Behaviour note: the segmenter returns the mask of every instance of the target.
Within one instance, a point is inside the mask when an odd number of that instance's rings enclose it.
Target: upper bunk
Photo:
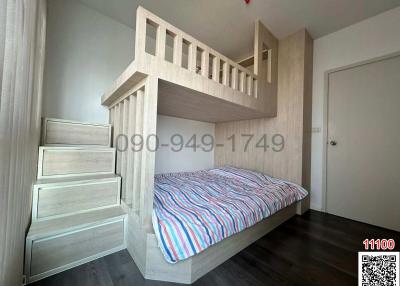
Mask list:
[[[109,91],[102,96],[102,104],[110,109],[138,88],[134,88],[139,85],[149,76],[156,77],[158,81],[158,91],[157,114],[209,122],[219,122],[259,118],[276,116],[277,94],[277,70],[278,40],[258,21],[255,26],[254,49],[254,55],[248,59],[237,63],[173,26],[150,12],[139,6],[137,10],[136,20],[135,59],[117,79],[112,85]]]

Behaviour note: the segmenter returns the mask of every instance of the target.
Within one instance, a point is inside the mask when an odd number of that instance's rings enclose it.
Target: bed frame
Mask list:
[[[259,20],[255,26],[254,56],[238,64],[151,13],[140,6],[137,10],[136,23],[135,59],[113,84],[109,91],[102,96],[102,104],[109,109],[110,122],[113,126],[113,145],[121,143],[119,134],[123,134],[130,138],[135,134],[141,134],[145,139],[150,138],[147,148],[143,148],[140,152],[135,152],[129,147],[126,152],[116,152],[116,173],[122,177],[122,203],[128,215],[126,238],[128,250],[145,278],[182,283],[191,283],[226,260],[294,215],[304,213],[309,207],[308,197],[301,202],[286,208],[248,229],[220,242],[199,254],[175,264],[167,263],[158,247],[151,221],[153,208],[155,161],[156,140],[151,139],[156,133],[156,118],[158,114],[216,123],[277,117],[278,77],[278,52],[279,42]],[[304,139],[296,137],[296,143]],[[281,176],[285,179],[293,179],[289,176]],[[295,183],[303,183],[294,178]],[[299,103],[299,108],[303,109],[303,105]],[[298,150],[297,145],[292,147]]]
[[[248,246],[274,229],[281,224],[297,214],[302,214],[308,209],[307,204],[308,196],[304,201],[294,204],[283,209],[253,226],[239,233],[225,239],[210,247],[198,254],[175,264],[171,264],[166,261],[161,252],[155,235],[152,230],[148,231],[142,229],[138,218],[136,214],[130,214],[129,218],[127,234],[127,248],[144,277],[151,280],[157,280],[188,284],[192,283]]]

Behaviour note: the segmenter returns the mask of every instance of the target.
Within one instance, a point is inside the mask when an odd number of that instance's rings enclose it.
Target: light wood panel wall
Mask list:
[[[43,70],[46,23],[46,0],[17,0],[13,1],[2,1],[0,16],[0,47],[0,86],[1,90],[0,101],[0,285],[22,285],[22,280],[25,237],[30,218],[31,192],[36,173],[37,159],[37,149],[39,144]]]
[[[215,154],[215,162],[217,166],[230,165],[257,170],[279,178],[286,179],[309,188],[309,184],[311,121],[311,92],[312,70],[312,51],[313,41],[305,29],[279,41],[277,117],[221,123],[216,124],[215,132],[216,136],[216,143],[225,143],[223,147],[216,147]],[[285,148],[280,152],[273,152],[271,144],[271,139],[274,134],[283,134],[285,141]],[[256,148],[256,141],[267,133],[267,142],[270,146],[265,153],[262,148]],[[253,134],[254,138],[248,147],[248,151],[244,151],[246,140],[241,134]],[[234,134],[237,140],[236,151],[232,151],[231,143],[226,139]]]

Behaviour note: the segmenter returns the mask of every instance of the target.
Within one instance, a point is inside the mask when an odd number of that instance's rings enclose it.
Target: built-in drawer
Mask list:
[[[115,148],[95,148],[73,147],[40,147],[39,150],[38,179],[45,178],[75,176],[83,176],[101,174],[114,174],[115,168]]]
[[[30,277],[40,275],[45,276],[76,266],[104,255],[107,252],[122,246],[124,242],[124,220],[122,219],[114,222],[110,222],[75,231],[37,240],[32,241],[31,252]]]
[[[62,145],[87,146],[92,146],[111,147],[111,125],[99,124],[85,123],[58,119],[46,118],[43,120],[42,135],[42,145],[55,145],[53,146]]]
[[[34,186],[33,196],[32,219],[34,221],[59,216],[64,216],[70,214],[119,205],[120,201],[120,187],[121,177],[112,177],[101,179],[76,181],[55,183],[39,184]]]

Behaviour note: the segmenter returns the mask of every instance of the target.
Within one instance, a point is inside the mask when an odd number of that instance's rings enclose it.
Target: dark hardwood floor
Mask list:
[[[239,285],[306,285],[310,286],[315,285],[357,285],[357,252],[363,250],[362,241],[366,238],[393,238],[396,242],[396,251],[399,251],[400,241],[400,233],[345,219],[335,216],[314,211],[310,211],[302,216],[296,216],[218,267],[193,284],[197,286],[220,285],[234,286]],[[124,250],[34,283],[35,286],[45,286],[64,285],[68,286],[111,285],[153,286],[179,285],[177,284],[145,280],[126,250]]]

